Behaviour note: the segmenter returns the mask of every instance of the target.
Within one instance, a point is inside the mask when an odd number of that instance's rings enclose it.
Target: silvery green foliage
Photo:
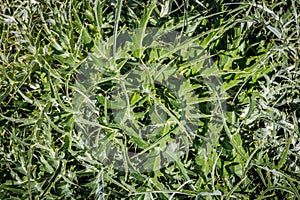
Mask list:
[[[206,143],[215,143],[222,128],[222,123],[219,119],[225,112],[225,95],[221,90],[222,82],[211,60],[202,48],[195,42],[195,38],[181,37],[179,32],[163,30],[156,28],[145,28],[125,32],[119,35],[116,39],[110,38],[103,42],[99,41],[99,45],[94,47],[94,52],[90,54],[86,62],[82,64],[77,75],[76,92],[72,104],[79,114],[75,116],[76,129],[86,143],[86,148],[105,166],[109,166],[121,171],[129,172],[146,172],[159,170],[177,161],[188,157],[189,148],[193,146],[193,141],[200,139],[197,133],[202,118],[210,119],[208,137],[203,139],[203,148],[206,148]],[[199,111],[199,104],[201,100],[201,96],[196,95],[194,89],[198,89],[182,73],[189,68],[194,75],[202,70],[202,80],[196,80],[201,87],[206,87],[211,96],[210,114],[204,114]]]

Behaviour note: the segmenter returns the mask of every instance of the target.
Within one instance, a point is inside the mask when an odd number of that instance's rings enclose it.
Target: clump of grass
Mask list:
[[[110,199],[129,198],[136,199],[149,198],[170,199],[234,198],[257,199],[272,198],[276,199],[299,198],[299,158],[299,52],[299,3],[292,0],[288,3],[279,1],[243,1],[239,2],[223,1],[182,1],[175,0],[140,2],[134,0],[128,1],[66,1],[54,2],[6,0],[1,3],[0,78],[0,199],[57,199],[61,198],[80,199]],[[130,169],[121,171],[103,163],[91,149],[90,142],[96,143],[97,134],[88,140],[76,127],[77,112],[74,97],[81,89],[78,84],[80,71],[90,56],[105,53],[103,45],[110,42],[113,49],[105,51],[109,57],[112,51],[117,56],[108,58],[116,68],[108,67],[98,58],[98,65],[103,69],[93,84],[98,91],[91,106],[101,112],[96,114],[99,127],[123,148],[121,152],[126,153],[128,149],[151,150],[154,143],[164,145],[172,139],[156,140],[162,135],[157,135],[142,141],[132,136],[119,137],[120,128],[110,120],[113,116],[108,104],[108,96],[116,85],[113,81],[118,80],[141,63],[149,65],[171,66],[188,81],[186,88],[191,87],[194,92],[185,101],[196,101],[197,113],[204,114],[198,120],[194,139],[185,155],[161,168],[154,167],[146,172]],[[155,108],[162,106],[174,118],[163,118],[167,121],[175,121],[175,126],[164,130],[168,132],[180,125],[176,119],[180,112],[173,94],[154,84],[152,90],[160,96],[154,101],[145,101],[130,121],[135,121],[142,129],[148,118],[155,115],[150,108],[151,103]],[[143,48],[147,36],[145,27],[156,27],[160,30],[178,32],[181,38],[190,38],[179,42],[177,46],[164,51]],[[207,54],[193,63],[176,54],[177,50],[186,48],[186,44],[191,40],[203,48]],[[121,33],[138,28],[140,33],[120,50],[117,39]],[[211,95],[212,88],[204,84],[207,76],[219,76],[222,83],[216,87],[213,94],[225,94],[221,99]],[[226,111],[220,112],[213,124],[211,106],[220,103],[221,107],[226,100]],[[200,68],[207,59],[213,60],[215,66],[209,70]],[[221,133],[210,137],[209,131],[214,128]]]

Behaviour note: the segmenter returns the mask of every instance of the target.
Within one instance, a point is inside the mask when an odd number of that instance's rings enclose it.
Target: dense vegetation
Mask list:
[[[229,198],[246,199],[300,199],[300,133],[299,129],[300,115],[300,72],[299,67],[300,21],[300,2],[296,0],[231,1],[227,0],[150,0],[146,1],[128,0],[74,0],[70,1],[38,0],[23,1],[19,0],[3,0],[0,4],[1,15],[0,58],[0,199],[225,199]],[[138,134],[138,130],[147,132],[150,123],[165,124],[143,137]],[[175,140],[183,142],[184,151],[177,153],[168,145]],[[88,120],[95,119],[88,128],[81,126],[76,120],[82,121],[82,116]],[[117,151],[127,159],[108,162],[103,161],[117,155]],[[160,43],[152,43],[158,33],[168,33]],[[144,163],[143,167],[134,166],[129,157],[139,159]],[[125,33],[132,39],[118,45],[118,40]],[[164,149],[171,161],[156,154],[158,150]],[[184,127],[192,127],[192,139]],[[140,84],[143,92],[136,90],[135,86]],[[121,87],[127,92],[117,93]],[[162,47],[164,41],[169,44]],[[86,113],[81,113],[83,106]]]

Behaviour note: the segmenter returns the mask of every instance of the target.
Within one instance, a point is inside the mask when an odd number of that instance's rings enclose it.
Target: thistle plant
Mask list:
[[[215,1],[197,0],[193,1],[165,0],[138,1],[134,0],[40,1],[3,0],[0,4],[0,171],[0,199],[222,199],[232,198],[245,199],[299,199],[299,84],[299,44],[300,40],[299,13],[299,2],[294,0],[285,2],[274,0],[251,1],[247,0],[235,1],[225,0]]]

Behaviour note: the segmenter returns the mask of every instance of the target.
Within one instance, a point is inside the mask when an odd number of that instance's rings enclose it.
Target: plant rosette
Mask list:
[[[120,171],[131,172],[148,172],[158,170],[175,162],[179,159],[188,160],[189,151],[195,141],[202,141],[202,147],[206,148],[208,142],[214,143],[222,128],[221,116],[225,109],[224,95],[221,90],[222,80],[218,75],[218,71],[210,58],[197,42],[197,37],[181,37],[180,32],[163,30],[156,28],[147,28],[123,32],[116,37],[112,37],[104,41],[95,42],[95,46],[84,63],[79,67],[76,79],[73,106],[76,111],[75,118],[76,133],[92,156],[105,166],[109,166]],[[201,135],[199,131],[204,119],[209,122],[206,136]],[[210,112],[202,113],[200,107],[204,101],[209,102],[206,109]],[[201,99],[201,91],[210,95]]]

